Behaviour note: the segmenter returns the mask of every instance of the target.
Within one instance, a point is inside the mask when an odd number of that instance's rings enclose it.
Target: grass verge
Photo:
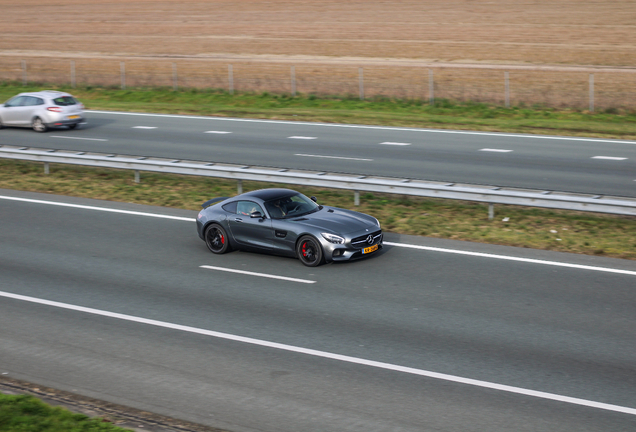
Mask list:
[[[361,195],[361,206],[353,206],[353,192],[301,187],[296,189],[308,195],[315,195],[322,204],[351,209],[371,214],[379,219],[385,231],[397,233],[584,254],[630,259],[636,259],[636,218],[632,217],[500,205],[495,207],[495,218],[489,221],[487,205],[478,203],[366,193]],[[141,173],[141,183],[135,184],[132,171],[50,164],[50,174],[46,175],[41,163],[0,159],[0,188],[38,192],[196,210],[205,200],[219,196],[234,196],[237,192],[236,182],[220,179],[156,173]],[[244,191],[281,185],[252,182],[243,182]]]
[[[91,418],[83,414],[73,413],[63,408],[50,406],[30,395],[8,395],[0,393],[0,431],[41,432],[128,432],[132,430],[118,427],[102,418]]]
[[[72,87],[48,84],[31,84],[24,86],[17,83],[0,83],[0,100],[4,101],[20,92],[41,90],[45,88],[69,91],[79,98],[89,109],[123,111],[277,119],[318,122],[446,129],[595,137],[625,139],[636,139],[636,110],[621,110],[612,108],[596,113],[579,110],[516,106],[510,108],[480,103],[458,103],[446,100],[437,100],[433,106],[422,100],[406,100],[377,97],[362,101],[356,96],[318,97],[314,95],[299,95],[260,93],[236,93],[232,95],[223,90],[205,89],[185,89],[177,91],[165,88],[138,88],[126,90],[96,87]]]

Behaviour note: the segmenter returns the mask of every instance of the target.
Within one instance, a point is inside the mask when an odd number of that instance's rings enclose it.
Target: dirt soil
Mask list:
[[[359,68],[364,68],[364,95],[428,99],[431,95],[429,70],[434,76],[436,98],[504,103],[504,71],[508,72],[511,103],[537,104],[583,108],[589,105],[590,72],[595,74],[595,107],[625,107],[633,109],[636,105],[636,3],[632,0],[497,0],[486,2],[475,0],[380,1],[324,0],[319,2],[304,0],[186,0],[182,1],[112,0],[107,2],[23,0],[19,2],[0,0],[0,79],[120,86],[121,68],[125,68],[127,86],[211,87],[252,91],[291,92],[292,88],[307,94],[358,94]],[[231,80],[227,69],[233,65]]]

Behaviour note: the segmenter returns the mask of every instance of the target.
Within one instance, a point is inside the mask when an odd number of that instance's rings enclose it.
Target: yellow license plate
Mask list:
[[[362,252],[364,254],[372,253],[373,252],[379,249],[379,245],[377,244],[370,247],[364,248]]]
[[[79,115],[71,115],[67,117],[70,119],[76,119],[80,117]]]

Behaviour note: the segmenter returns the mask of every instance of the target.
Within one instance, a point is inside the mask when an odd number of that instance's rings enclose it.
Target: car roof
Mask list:
[[[267,189],[262,189],[248,192],[240,196],[240,198],[247,197],[254,197],[266,201],[277,198],[282,197],[298,194],[298,192],[290,189],[278,188],[271,188]]]
[[[21,93],[17,96],[33,96],[46,97],[53,98],[63,96],[72,96],[71,94],[64,92],[57,91],[53,90],[41,90],[43,91],[33,92],[27,92]]]

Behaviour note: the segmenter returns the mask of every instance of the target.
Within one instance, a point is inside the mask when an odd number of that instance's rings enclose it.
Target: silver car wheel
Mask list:
[[[47,127],[42,120],[38,117],[37,117],[33,120],[32,125],[32,127],[34,131],[39,132],[44,132],[48,129]]]

